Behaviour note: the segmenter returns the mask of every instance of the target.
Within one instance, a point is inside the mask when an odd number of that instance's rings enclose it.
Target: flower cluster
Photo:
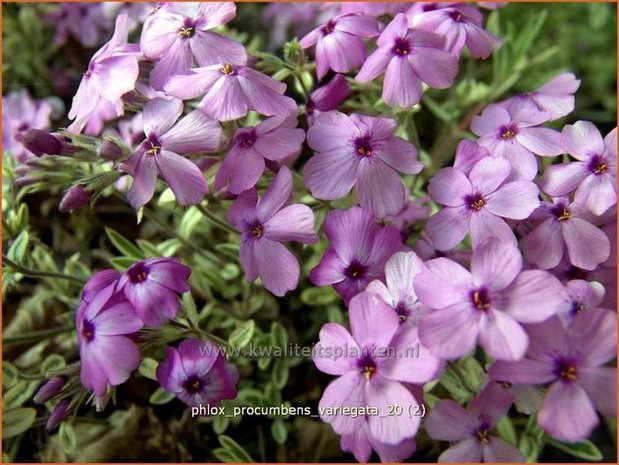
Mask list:
[[[450,87],[459,96],[470,82],[457,83],[458,75],[501,49],[504,41],[484,28],[484,15],[476,6],[458,3],[354,3],[319,5],[268,5],[264,17],[275,22],[270,44],[277,48],[291,25],[301,38],[284,44],[284,59],[254,50],[255,44],[225,26],[235,19],[237,6],[230,2],[157,3],[147,12],[121,5],[111,39],[92,56],[73,99],[67,131],[49,134],[51,106],[20,93],[3,98],[4,146],[22,166],[20,184],[43,179],[41,172],[68,166],[59,209],[64,213],[117,196],[131,214],[171,236],[156,246],[135,235],[144,259],[136,261],[135,246],[122,243],[124,256],[86,281],[75,317],[79,355],[79,380],[100,411],[136,369],[192,408],[236,398],[238,381],[249,383],[237,402],[264,402],[262,377],[228,362],[221,347],[242,348],[251,341],[266,346],[277,338],[260,326],[276,318],[286,319],[290,337],[300,339],[291,314],[301,314],[294,290],[313,285],[299,294],[303,304],[320,295],[341,302],[344,313],[329,307],[331,323],[305,313],[317,344],[311,360],[317,370],[336,378],[307,395],[340,440],[341,449],[366,463],[375,451],[382,462],[398,462],[413,455],[420,429],[441,445],[440,462],[520,462],[531,459],[497,428],[509,412],[532,416],[525,433],[567,443],[586,441],[603,416],[616,416],[616,371],[610,365],[616,353],[616,128],[604,135],[591,121],[561,122],[573,112],[580,81],[573,73],[558,74],[537,89],[496,102],[506,91],[496,81],[456,130],[451,119],[443,134],[454,143],[433,159],[425,148],[433,134],[419,134],[414,120],[426,110],[450,119],[432,98]],[[112,25],[99,17],[100,6],[64,6],[54,14],[59,44],[73,34],[90,48]],[[47,425],[52,430],[79,407],[77,374],[69,370],[53,376],[35,395],[36,403],[57,402]],[[467,362],[479,369],[463,394],[449,390]],[[264,396],[277,399],[284,383],[275,371]],[[270,313],[275,297],[286,298],[280,313]],[[246,281],[226,289],[242,268]],[[236,291],[243,301],[218,305]],[[205,310],[199,314],[192,293],[204,301]],[[210,330],[231,332],[225,341]],[[273,437],[285,435],[274,421]],[[297,362],[277,361],[277,370]]]

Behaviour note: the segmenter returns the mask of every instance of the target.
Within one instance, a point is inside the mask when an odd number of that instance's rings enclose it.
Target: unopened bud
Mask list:
[[[64,213],[80,208],[87,204],[90,200],[92,196],[92,193],[87,191],[83,185],[78,184],[73,186],[67,190],[60,201],[59,210]]]
[[[116,160],[122,156],[122,150],[114,141],[105,140],[99,147],[98,151],[98,155],[103,159],[110,161]]]
[[[51,431],[57,427],[70,415],[72,410],[71,408],[69,399],[63,399],[56,405],[51,414],[46,424],[46,430]]]
[[[48,132],[37,129],[29,129],[26,131],[18,134],[14,137],[21,142],[27,150],[38,156],[46,154],[51,155],[56,155],[60,153],[62,148],[61,141],[56,137]]]
[[[34,397],[33,400],[35,403],[42,404],[50,400],[61,392],[65,384],[65,379],[60,376],[56,376],[49,379],[38,391]]]

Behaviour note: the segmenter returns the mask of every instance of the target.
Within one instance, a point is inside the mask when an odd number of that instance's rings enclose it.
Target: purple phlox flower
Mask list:
[[[277,49],[289,40],[291,28],[295,37],[301,37],[308,33],[313,27],[321,22],[317,20],[317,16],[331,16],[331,13],[320,11],[321,3],[315,3],[297,2],[285,3],[276,2],[265,4],[262,16],[262,24],[268,27],[270,35],[268,49],[272,51]]]
[[[150,75],[150,82],[154,89],[161,90],[172,75],[186,74],[192,66],[193,57],[199,66],[207,66],[222,63],[246,65],[247,57],[244,46],[236,41],[211,31],[215,27],[221,26],[234,18],[236,14],[236,5],[232,2],[193,2],[173,4],[166,8],[162,8],[148,16],[144,24],[140,43],[146,59],[158,60]]]
[[[82,130],[84,134],[95,137],[100,135],[104,128],[106,123],[115,119],[120,115],[122,115],[124,110],[123,101],[120,99],[115,102],[111,102],[107,100],[102,99],[89,115],[87,121]]]
[[[50,126],[50,116],[52,112],[52,108],[50,104],[44,100],[35,100],[30,97],[29,93],[25,88],[2,97],[2,141],[3,151],[11,153],[18,163],[24,163],[29,159],[33,158],[33,154],[23,146],[19,136],[30,129],[48,130]]]
[[[414,290],[420,302],[433,311],[419,322],[419,332],[422,343],[436,356],[447,359],[458,358],[474,348],[476,341],[495,359],[506,360],[517,360],[523,356],[528,346],[528,337],[520,323],[532,323],[544,321],[559,311],[563,302],[563,286],[552,274],[541,270],[522,270],[522,257],[517,247],[509,245],[495,238],[491,239],[473,250],[470,272],[458,264],[446,258],[436,258],[425,263],[425,269],[414,279]]]
[[[433,439],[447,441],[454,443],[439,456],[438,462],[464,462],[475,463],[484,462],[488,463],[499,462],[525,462],[525,458],[519,450],[502,439],[490,434],[500,419],[506,415],[512,404],[511,396],[494,383],[490,383],[471,403],[468,411],[451,399],[439,401],[430,412],[425,422],[425,426],[428,433]]]
[[[413,252],[397,252],[387,262],[385,266],[385,280],[386,284],[379,280],[374,280],[368,284],[366,291],[377,295],[392,308],[394,309],[398,316],[402,328],[406,328],[410,326],[416,326],[419,321],[428,311],[419,303],[413,288],[413,283],[414,279],[423,269],[423,261]]]
[[[158,327],[176,316],[180,307],[179,295],[190,290],[188,279],[191,272],[190,268],[180,263],[180,258],[153,258],[139,261],[130,266],[121,276],[116,290],[124,292],[125,297],[131,302],[139,318],[143,321],[145,326],[152,327]]]
[[[541,385],[549,385],[537,416],[537,422],[550,436],[563,441],[574,442],[586,439],[598,423],[597,409],[604,416],[616,416],[616,368],[602,366],[616,357],[616,313],[597,309],[576,315],[567,329],[558,317],[552,318],[543,323],[527,327],[531,342],[525,359],[514,362],[497,362],[490,369],[489,373],[493,378],[510,382]]]
[[[332,210],[326,215],[323,225],[323,229],[330,243],[318,265],[312,269],[309,276],[312,283],[318,286],[333,285],[334,289],[342,296],[346,303],[355,295],[364,290],[370,281],[377,279],[382,279],[384,275],[384,267],[387,261],[395,252],[408,250],[402,243],[401,237],[397,228],[389,225],[378,225],[370,212],[360,207],[353,207],[347,210]]]
[[[411,21],[416,17],[416,16],[427,12],[439,10],[445,8],[450,8],[459,4],[452,2],[414,2],[406,4],[408,8],[404,11]]]
[[[569,324],[577,314],[584,313],[598,309],[602,309],[602,304],[605,294],[605,288],[600,282],[577,279],[567,282],[565,287],[564,300],[564,304],[561,310],[558,314],[565,324]]]
[[[370,210],[378,219],[399,213],[405,205],[406,197],[405,187],[397,172],[400,171],[406,174],[415,174],[420,172],[424,166],[417,160],[417,149],[409,142],[393,135],[397,126],[394,120],[355,114],[349,116],[337,111],[331,111],[322,114],[308,131],[307,140],[309,146],[317,152],[304,166],[304,181],[314,197],[325,200],[331,200],[345,197],[355,185],[358,199],[361,206]]]
[[[566,249],[568,258],[573,265],[588,270],[592,270],[609,258],[611,248],[609,239],[603,231],[592,223],[592,216],[583,205],[575,202],[570,203],[569,199],[565,197],[553,198],[551,202],[542,202],[540,206],[532,216],[536,223],[535,227],[524,239],[524,253],[527,260],[542,269],[549,269],[558,265],[563,257]]]
[[[104,136],[111,136],[118,137],[129,147],[133,147],[139,144],[143,140],[144,134],[144,129],[142,112],[135,113],[137,114],[132,115],[130,119],[125,119],[121,120],[116,124],[116,128],[109,128],[104,131]]]
[[[347,14],[360,13],[373,16],[392,15],[406,11],[409,7],[409,3],[399,2],[344,2],[339,4],[339,13],[343,15]]]
[[[543,399],[543,394],[540,389],[534,386],[525,384],[515,384],[490,378],[491,382],[495,383],[498,385],[511,395],[515,406],[518,411],[527,415],[531,415],[538,411]]]
[[[432,241],[423,230],[420,236],[412,248],[415,253],[424,261],[436,258],[448,258],[465,267],[469,266],[471,258],[471,249],[453,249],[445,251],[437,250]]]
[[[397,227],[401,232],[403,236],[403,240],[409,236],[410,230],[412,228],[405,228],[407,225],[413,227],[414,224],[420,221],[424,221],[428,219],[431,211],[430,198],[426,196],[414,199],[411,199],[410,193],[407,188],[405,191],[405,204],[402,210],[394,215],[388,215],[382,220],[387,224],[391,224]]]
[[[318,240],[315,230],[313,211],[307,205],[295,204],[284,207],[292,193],[293,185],[292,175],[288,167],[281,167],[272,184],[259,201],[255,188],[241,193],[228,212],[228,219],[241,234],[239,249],[241,263],[244,269],[247,281],[252,282],[259,276],[267,290],[280,297],[297,287],[300,273],[299,263],[295,257],[281,242],[290,241],[311,244]]]
[[[553,78],[535,91],[517,95],[498,103],[512,114],[523,111],[531,113],[544,112],[548,114],[549,121],[553,121],[565,116],[574,110],[575,102],[574,94],[580,86],[580,80],[576,79],[575,75],[571,73],[563,73]]]
[[[236,384],[239,379],[238,369],[233,364],[227,363],[224,355],[220,348],[210,342],[193,339],[185,339],[179,344],[178,348],[166,347],[166,359],[160,363],[156,370],[157,379],[164,389],[175,394],[182,402],[192,407],[203,405],[218,406],[222,400],[236,398],[237,394]]]
[[[351,299],[349,310],[351,331],[336,323],[329,323],[323,326],[319,334],[320,340],[315,347],[313,360],[319,370],[338,377],[327,386],[319,403],[322,421],[330,424],[336,433],[342,435],[351,435],[367,424],[366,434],[378,442],[390,445],[398,445],[405,439],[414,437],[419,427],[421,417],[412,415],[387,415],[387,405],[419,405],[418,401],[403,383],[421,384],[436,378],[442,368],[443,363],[431,355],[419,342],[416,328],[412,327],[401,331],[398,316],[390,307],[374,294],[364,292]],[[340,407],[363,407],[370,406],[378,410],[378,415],[361,415],[355,418],[349,415],[328,414],[325,408]],[[411,353],[411,348],[416,350],[417,357]]]
[[[138,45],[126,44],[130,22],[128,15],[119,15],[116,20],[116,27],[111,40],[95,53],[89,63],[88,69],[83,76],[68,115],[69,119],[75,119],[68,129],[70,132],[80,133],[91,117],[102,105],[110,105],[115,108],[116,116],[121,116],[123,112],[121,97],[125,94],[133,90],[138,76],[138,60],[141,54]]]
[[[299,41],[302,48],[316,47],[315,51],[316,71],[319,80],[323,78],[330,69],[338,73],[345,73],[362,65],[366,58],[365,45],[362,39],[376,37],[379,33],[377,18],[363,14],[345,14],[329,19],[326,23],[311,31]]]
[[[218,122],[209,118],[202,110],[194,110],[175,124],[183,110],[182,101],[175,99],[168,100],[157,99],[149,101],[144,107],[143,114],[144,131],[146,138],[129,158],[121,165],[122,169],[133,176],[133,182],[128,194],[129,203],[137,210],[151,199],[155,190],[157,175],[161,176],[174,193],[178,203],[184,206],[196,204],[202,201],[208,191],[208,187],[203,174],[193,162],[183,156],[190,153],[215,151],[222,141],[223,133]]]
[[[376,451],[382,463],[400,463],[411,456],[416,451],[416,444],[414,439],[407,438],[395,445],[383,443],[374,439],[369,428],[369,421],[367,418],[360,428],[349,434],[342,435],[340,445],[343,451],[352,453],[357,461],[361,463],[367,463],[370,459],[372,454],[372,450]]]
[[[460,170],[450,167],[442,169],[430,180],[428,191],[432,199],[445,206],[427,222],[426,233],[438,250],[449,250],[458,245],[470,230],[473,249],[490,237],[494,236],[510,244],[516,245],[517,241],[512,229],[504,219],[525,220],[539,207],[539,191],[535,183],[528,181],[519,181],[505,182],[513,169],[506,160],[496,157],[487,157],[478,162],[471,171],[468,177]]]
[[[250,109],[266,116],[288,116],[293,112],[297,112],[297,103],[291,98],[283,95],[286,89],[286,84],[278,81],[249,67],[235,64],[225,63],[192,69],[187,75],[177,76],[172,77],[165,86],[165,91],[170,95],[186,100],[203,96],[199,106],[211,117],[221,121],[229,121],[245,116]]]
[[[341,103],[349,96],[351,92],[348,84],[343,74],[336,74],[328,83],[312,91],[306,103],[306,112],[308,124],[312,125],[321,113],[332,110],[336,110]]]
[[[127,14],[132,21],[131,24],[130,31],[134,31],[138,26],[142,25],[150,13],[158,7],[158,3],[154,2],[103,2],[102,14],[111,22],[120,14]]]
[[[382,98],[389,106],[407,108],[419,102],[423,93],[422,82],[426,83],[429,87],[443,89],[451,86],[458,71],[458,58],[452,54],[443,50],[445,41],[444,37],[434,33],[418,29],[409,29],[408,20],[405,14],[399,13],[387,26],[383,31],[377,41],[378,48],[368,57],[355,79],[361,82],[369,82],[385,71]]]
[[[564,153],[561,144],[561,136],[559,132],[550,128],[538,127],[538,125],[548,120],[546,112],[523,112],[513,115],[500,105],[491,104],[484,110],[480,116],[474,116],[472,120],[471,129],[480,138],[475,142],[489,151],[492,156],[504,158],[509,161],[514,170],[513,176],[518,179],[533,180],[539,170],[535,155],[544,156],[554,156]]]
[[[603,308],[611,309],[616,311],[617,305],[617,284],[616,261],[612,267],[602,264],[593,270],[586,270],[575,266],[570,263],[566,255],[556,267],[549,270],[565,284],[573,280],[585,280],[589,282],[599,282],[604,286],[605,292],[604,297],[600,305]]]
[[[70,36],[85,47],[93,47],[98,44],[103,37],[111,28],[113,24],[113,20],[103,14],[103,3],[93,3],[71,2],[69,3],[56,3],[57,10],[45,16],[45,22],[51,25],[55,28],[54,41],[56,45],[64,45]]]
[[[548,166],[545,171],[541,186],[544,191],[553,197],[564,196],[576,191],[574,195],[574,201],[584,205],[595,215],[601,215],[617,203],[617,194],[616,190],[617,178],[617,128],[613,129],[603,140],[599,131],[592,123],[585,121],[579,121],[574,124],[565,126],[562,133],[562,143],[565,151],[578,161]]]
[[[296,117],[275,116],[267,119],[256,126],[237,129],[232,145],[218,171],[215,180],[215,190],[221,190],[229,180],[228,190],[234,194],[238,194],[255,186],[265,168],[265,162],[284,162],[286,158],[300,153],[305,136],[304,129],[296,128],[297,124]]]
[[[473,57],[484,59],[488,58],[490,54],[501,46],[502,40],[483,29],[483,16],[475,6],[464,4],[457,4],[453,6],[417,14],[411,18],[411,25],[420,29],[440,34],[445,37],[445,50],[459,56],[463,47],[466,46]]]
[[[481,160],[491,156],[487,149],[477,144],[476,142],[464,139],[465,140],[460,141],[457,147],[453,167],[459,169],[467,175],[469,175],[473,167]]]
[[[136,345],[128,336],[140,330],[143,324],[131,304],[121,292],[116,292],[116,285],[114,281],[102,289],[98,288],[113,277],[113,273],[106,272],[94,275],[84,288],[83,299],[76,316],[77,336],[81,362],[80,380],[86,389],[93,390],[96,396],[103,396],[109,388],[124,383],[140,363],[140,354]]]
[[[606,235],[609,239],[611,246],[611,252],[608,258],[602,265],[606,267],[611,267],[616,268],[617,264],[617,229],[616,214],[616,210],[613,210],[614,218],[608,223],[601,227],[602,230]]]

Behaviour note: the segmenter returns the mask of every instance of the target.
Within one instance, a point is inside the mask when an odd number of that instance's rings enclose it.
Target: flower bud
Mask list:
[[[51,414],[46,424],[46,430],[51,431],[57,427],[71,414],[72,410],[69,399],[63,399],[56,405]]]
[[[65,379],[60,376],[56,376],[51,378],[44,384],[41,387],[36,394],[33,399],[34,403],[43,404],[51,399],[60,393],[65,384]]]
[[[60,201],[59,210],[64,213],[80,208],[87,204],[90,200],[92,196],[92,193],[87,191],[84,186],[79,184],[73,186],[67,190]]]
[[[51,155],[56,155],[60,153],[62,146],[61,141],[53,135],[43,130],[31,128],[24,132],[16,134],[15,138],[21,142],[27,150],[38,156],[46,154]]]
[[[98,155],[103,159],[110,161],[116,160],[122,156],[122,149],[116,143],[112,141],[106,140],[100,146],[98,151]]]

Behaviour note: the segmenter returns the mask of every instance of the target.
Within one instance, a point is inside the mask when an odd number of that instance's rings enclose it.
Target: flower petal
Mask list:
[[[185,206],[197,204],[201,202],[208,191],[208,187],[203,174],[197,166],[189,160],[173,152],[163,150],[157,155],[155,155],[158,168],[162,177],[174,193],[176,199],[179,204]]]
[[[266,289],[267,289],[275,295],[280,297],[284,296],[287,292],[295,289],[298,283],[300,272],[299,264],[295,256],[280,243],[264,238],[254,243],[254,257],[258,273]]]

